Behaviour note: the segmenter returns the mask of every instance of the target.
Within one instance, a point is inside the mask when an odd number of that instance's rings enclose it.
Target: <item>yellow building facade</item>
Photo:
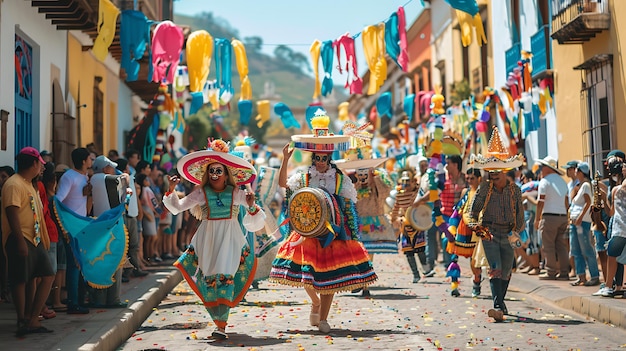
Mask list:
[[[76,102],[77,109],[76,113],[77,123],[77,144],[83,146],[93,142],[100,153],[105,153],[116,144],[118,136],[113,132],[117,130],[117,104],[119,92],[120,81],[116,72],[120,70],[116,63],[113,59],[108,59],[102,62],[95,58],[90,50],[85,50],[88,44],[88,36],[69,32],[68,37],[68,74],[67,78],[69,92]]]
[[[581,159],[590,163],[594,172],[603,169],[602,161],[611,149],[626,150],[626,139],[618,132],[626,129],[626,118],[622,111],[626,111],[626,76],[621,51],[626,45],[626,23],[619,22],[620,16],[626,14],[626,1],[612,0],[599,2],[587,0],[552,0],[552,26],[554,77],[555,90],[554,97],[557,113],[557,133],[560,164],[575,159]]]

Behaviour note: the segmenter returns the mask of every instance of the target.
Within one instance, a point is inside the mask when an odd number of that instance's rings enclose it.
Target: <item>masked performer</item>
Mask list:
[[[344,155],[344,159],[336,162],[337,167],[343,171],[356,171],[356,177],[355,187],[357,191],[357,202],[356,206],[360,221],[361,240],[369,255],[370,261],[373,262],[374,253],[389,253],[394,254],[398,252],[396,236],[390,222],[385,215],[384,200],[389,194],[393,186],[393,182],[385,170],[377,167],[387,160],[387,158],[372,158],[372,147],[366,142],[371,139],[371,134],[358,137],[356,133],[352,133],[348,131],[362,129],[363,127],[351,129],[353,123],[347,123],[344,127],[344,135],[352,135],[354,144]],[[368,287],[362,289],[362,296],[370,296]],[[358,290],[352,292],[359,292]]]
[[[330,325],[327,321],[334,293],[341,291],[350,291],[367,286],[377,279],[366,251],[358,239],[358,216],[355,205],[357,194],[352,181],[331,163],[331,153],[337,150],[345,151],[349,145],[349,136],[341,136],[329,135],[328,129],[329,119],[320,109],[312,121],[314,135],[292,135],[295,148],[312,152],[313,165],[304,172],[298,172],[287,179],[287,165],[293,151],[287,144],[283,149],[284,156],[279,175],[279,185],[287,188],[286,207],[293,231],[281,245],[272,266],[270,280],[283,284],[294,286],[304,286],[312,301],[310,323],[324,333],[330,332]]]
[[[170,177],[169,190],[162,201],[173,215],[189,209],[192,214],[201,221],[186,252],[173,264],[180,270],[190,286],[202,301],[217,327],[212,334],[213,338],[220,340],[228,338],[225,331],[230,309],[241,301],[250,285],[254,276],[256,265],[254,254],[246,239],[243,229],[253,232],[260,229],[264,225],[265,213],[255,203],[254,194],[239,187],[253,182],[256,176],[254,168],[250,163],[229,153],[228,145],[220,140],[211,141],[209,149],[188,154],[179,160],[177,167],[182,177],[198,186],[184,198],[179,199],[174,190],[181,178]],[[246,215],[240,220],[239,211],[245,211]]]

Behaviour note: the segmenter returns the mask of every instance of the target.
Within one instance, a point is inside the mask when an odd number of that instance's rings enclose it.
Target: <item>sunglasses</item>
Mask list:
[[[320,156],[321,155],[316,155],[312,158],[317,162],[327,162],[329,158],[330,157],[326,155]]]
[[[221,168],[209,168],[209,174],[214,175],[220,176],[224,174],[224,170]]]

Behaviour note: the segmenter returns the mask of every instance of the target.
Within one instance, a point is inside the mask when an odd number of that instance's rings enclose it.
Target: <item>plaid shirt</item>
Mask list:
[[[482,223],[490,228],[492,225],[499,226],[509,226],[512,231],[521,232],[524,228],[524,215],[520,188],[515,184],[510,182],[500,191],[494,186],[488,204],[484,205],[491,186],[489,182],[483,181],[479,186],[470,207],[470,215],[473,221],[478,222],[480,212],[483,211],[482,219]]]

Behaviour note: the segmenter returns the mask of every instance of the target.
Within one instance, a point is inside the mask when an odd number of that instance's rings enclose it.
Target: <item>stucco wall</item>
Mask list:
[[[30,1],[13,1],[0,1],[0,80],[4,83],[0,87],[0,108],[10,112],[7,127],[7,150],[0,150],[0,165],[14,165],[15,148],[15,102],[14,97],[15,75],[14,54],[16,33],[29,42],[33,49],[33,141],[33,146],[39,149],[51,149],[52,120],[51,116],[52,108],[52,82],[54,78],[58,79],[63,88],[65,84],[66,54],[66,32],[56,30],[43,14],[39,14],[36,8],[31,7]]]
[[[80,110],[80,127],[79,146],[84,146],[94,141],[94,124],[93,115],[95,76],[102,77],[102,82],[98,85],[103,94],[103,102],[104,124],[103,149],[98,151],[106,153],[113,145],[117,145],[116,137],[118,128],[114,125],[111,133],[108,128],[111,127],[111,115],[116,120],[116,116],[118,112],[116,107],[112,115],[111,110],[112,102],[116,106],[119,94],[119,81],[117,73],[111,71],[106,65],[95,58],[90,51],[82,51],[82,44],[73,32],[68,35],[68,84],[70,92],[75,98],[78,105],[86,104],[87,106]]]
[[[611,22],[609,30],[605,30],[589,41],[582,44],[559,45],[556,41],[553,41],[553,61],[556,72],[555,79],[555,101],[557,112],[557,120],[559,151],[562,162],[571,159],[581,159],[584,153],[582,138],[583,125],[582,120],[588,117],[582,115],[580,96],[582,71],[573,70],[573,67],[578,65],[598,54],[613,54],[613,110],[615,120],[614,147],[624,150],[626,149],[626,141],[619,131],[623,131],[626,127],[626,117],[622,111],[626,111],[626,75],[624,71],[624,60],[621,53],[626,44],[626,24],[620,22],[620,18],[626,13],[626,1],[609,1],[611,16]]]

